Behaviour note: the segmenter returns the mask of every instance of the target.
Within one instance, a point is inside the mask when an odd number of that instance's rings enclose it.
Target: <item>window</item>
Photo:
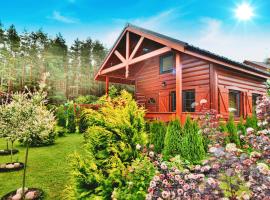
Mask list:
[[[256,106],[256,102],[258,98],[259,97],[262,95],[254,93],[252,95],[252,109],[255,114]]]
[[[163,73],[168,73],[173,71],[174,63],[174,59],[173,59],[174,57],[172,53],[171,53],[160,57],[160,71],[161,75]]]
[[[170,94],[171,99],[170,97],[171,100],[170,103],[171,101],[170,106],[170,110],[171,112],[175,112],[176,110],[176,92],[174,91],[173,90]]]
[[[240,100],[241,96],[240,97],[241,93],[240,91],[233,90],[229,90],[229,110],[232,114],[233,112],[235,117],[236,116],[239,117],[240,115],[240,111],[241,107],[240,104],[241,98]]]
[[[183,97],[182,104],[182,108],[183,112],[195,112],[195,90],[186,90],[182,92],[182,99]]]

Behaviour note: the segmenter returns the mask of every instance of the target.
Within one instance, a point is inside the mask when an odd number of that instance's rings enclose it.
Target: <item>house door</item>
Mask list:
[[[160,91],[159,94],[159,112],[169,112],[169,91]]]

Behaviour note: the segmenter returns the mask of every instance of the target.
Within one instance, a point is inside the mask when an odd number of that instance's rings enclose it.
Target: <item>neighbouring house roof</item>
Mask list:
[[[186,42],[170,37],[153,31],[140,27],[131,24],[127,24],[126,28],[127,27],[131,27],[141,31],[144,32],[151,34],[164,39],[169,40],[175,43],[177,43],[184,46],[185,48],[186,49],[203,55],[216,59],[226,62],[231,64],[236,65],[245,69],[253,70],[267,75],[270,76],[270,73],[264,70],[259,69],[251,65],[250,65],[236,61],[233,60],[228,58],[214,53],[209,51],[195,46]],[[268,66],[267,64],[268,68],[270,68],[269,64]]]
[[[204,49],[195,46],[186,42],[167,36],[147,29],[130,24],[127,24],[124,28],[122,32],[117,39],[109,52],[103,64],[100,69],[101,70],[118,43],[121,39],[126,31],[133,31],[137,34],[145,34],[150,35],[163,41],[164,41],[177,45],[177,47],[181,46],[181,48],[184,48],[184,53],[188,51],[193,53],[198,54],[209,59],[209,60],[220,61],[220,63],[227,63],[229,67],[230,66],[234,66],[239,68],[237,69],[242,69],[251,72],[255,72],[254,76],[258,76],[259,75],[265,78],[270,76],[270,72],[261,68],[256,65],[248,63],[242,63],[214,53]],[[96,81],[98,76],[99,76],[99,71],[95,77]],[[268,66],[269,69],[270,67],[270,66],[266,65]]]
[[[245,60],[244,63],[248,65],[253,65],[267,69],[270,69],[270,64],[267,64],[263,62],[253,61]]]

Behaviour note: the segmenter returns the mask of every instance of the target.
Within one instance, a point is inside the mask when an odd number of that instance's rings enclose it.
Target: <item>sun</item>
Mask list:
[[[243,4],[238,5],[235,10],[235,15],[238,20],[243,21],[247,21],[251,19],[253,16],[254,18],[254,10],[250,4],[246,3],[241,3]]]

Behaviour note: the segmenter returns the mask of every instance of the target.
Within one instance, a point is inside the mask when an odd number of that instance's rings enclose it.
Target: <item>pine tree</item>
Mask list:
[[[155,152],[161,153],[164,147],[164,142],[166,134],[166,127],[164,123],[160,121],[155,121],[150,124],[150,144],[153,144]]]

